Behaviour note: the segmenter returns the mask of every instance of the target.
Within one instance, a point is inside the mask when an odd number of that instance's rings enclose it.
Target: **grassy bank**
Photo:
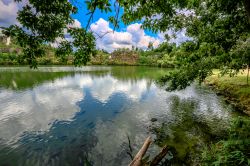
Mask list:
[[[226,137],[222,138],[218,142],[213,142],[206,147],[203,151],[202,156],[202,161],[203,165],[236,165],[243,166],[250,165],[250,130],[249,132],[250,124],[250,118],[249,120],[250,112],[250,85],[247,84],[247,71],[241,71],[236,77],[231,77],[227,75],[220,77],[219,75],[219,71],[215,70],[212,76],[211,76],[206,79],[206,83],[216,89],[219,94],[224,96],[227,102],[233,105],[237,109],[242,111],[249,116],[240,116],[233,119],[229,129]]]
[[[206,80],[206,84],[210,85],[217,90],[218,94],[220,94],[224,96],[226,101],[233,105],[236,108],[243,111],[245,113],[249,115],[250,115],[250,85],[247,85],[247,71],[241,72],[236,76],[235,77],[231,77],[227,75],[220,77],[219,75],[219,71],[215,70],[213,75],[207,78]]]
[[[250,165],[250,134],[249,129],[250,125],[250,121],[249,117],[237,117],[239,118],[234,118],[229,129],[226,137],[221,139],[217,142],[211,144],[204,148],[202,155],[202,165],[211,166],[211,165],[216,166],[245,166]]]

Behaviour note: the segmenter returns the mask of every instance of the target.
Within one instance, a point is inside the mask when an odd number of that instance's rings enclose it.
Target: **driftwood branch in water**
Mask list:
[[[162,150],[158,155],[153,158],[150,164],[150,166],[155,166],[160,163],[163,158],[165,157],[168,152],[168,147],[169,146],[165,145]]]
[[[152,141],[151,142],[151,137],[148,137],[145,141],[142,147],[136,155],[133,160],[129,165],[130,166],[142,166],[142,159],[146,152]]]

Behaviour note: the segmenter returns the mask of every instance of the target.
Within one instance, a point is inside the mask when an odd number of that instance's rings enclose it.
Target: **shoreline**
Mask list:
[[[224,98],[225,102],[231,105],[235,110],[236,111],[245,115],[250,116],[250,85],[247,85],[246,80],[246,76],[244,72],[234,77],[225,76],[219,77],[217,73],[218,72],[214,72],[216,73],[206,79],[204,83],[213,90],[215,91],[218,96],[222,96]]]

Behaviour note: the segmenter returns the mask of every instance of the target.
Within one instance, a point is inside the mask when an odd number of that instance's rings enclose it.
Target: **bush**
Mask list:
[[[3,65],[14,65],[18,64],[18,55],[9,53],[0,53],[0,64]]]
[[[52,65],[53,63],[51,59],[44,57],[38,60],[38,64],[43,65]]]
[[[138,63],[140,65],[144,65],[155,66],[159,65],[157,63],[157,58],[152,56],[139,56]]]
[[[100,53],[93,57],[91,59],[90,63],[94,65],[104,65],[108,63],[109,58],[109,54],[100,52]]]
[[[235,165],[239,166],[243,166],[250,165],[250,134],[249,130],[250,126],[250,120],[247,118],[240,117],[233,120],[228,139],[223,140],[211,145],[210,147],[206,147],[203,152],[202,157],[205,166],[206,165],[216,165],[235,166]]]

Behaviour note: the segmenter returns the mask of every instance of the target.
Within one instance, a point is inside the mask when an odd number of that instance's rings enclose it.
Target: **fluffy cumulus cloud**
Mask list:
[[[127,31],[131,34],[132,34],[133,43],[134,43],[136,47],[144,49],[148,47],[149,42],[152,42],[154,47],[156,47],[160,44],[160,40],[157,38],[156,38],[146,35],[143,29],[141,29],[141,24],[135,23],[136,24],[132,24],[127,27]]]
[[[152,42],[154,47],[156,47],[161,43],[165,41],[165,36],[167,33],[170,38],[169,42],[172,43],[176,43],[177,45],[188,40],[192,40],[193,39],[187,36],[186,35],[186,31],[184,30],[176,32],[172,31],[174,30],[169,30],[163,33],[163,32],[157,34],[157,37],[153,37],[146,34],[144,30],[141,28],[141,24],[137,23],[132,24],[127,27],[124,31],[115,31],[110,27],[109,22],[101,18],[96,22],[90,25],[92,31],[93,31],[97,38],[96,45],[97,43],[97,48],[106,50],[109,52],[111,52],[119,48],[127,48],[131,49],[132,47],[133,46],[142,49],[147,49],[148,46],[150,42]]]
[[[117,32],[119,31],[113,31],[111,27],[109,26],[109,22],[101,18],[96,22],[90,25],[92,31],[94,32],[97,37],[97,41],[96,41],[98,49],[104,49],[110,52],[111,52],[116,49],[121,48],[130,48],[131,50],[132,46],[134,46],[142,49],[146,49],[148,46],[149,42],[152,42],[155,47],[156,47],[160,44],[160,40],[157,38],[146,35],[143,29],[141,29],[141,24],[136,23],[128,26],[125,31]]]
[[[75,21],[71,24],[67,25],[68,28],[81,28],[82,26],[81,27],[81,22],[76,19],[73,20]],[[68,34],[66,27],[64,30],[64,36],[66,40],[71,41],[73,40],[69,33]],[[60,43],[62,41],[60,40],[62,39],[57,39],[57,42],[59,40]]]
[[[17,16],[17,12],[19,8],[19,4],[15,3],[14,0],[1,0],[0,3],[0,25],[6,27],[12,24],[13,24],[17,23],[16,16]]]
[[[81,24],[80,21],[79,21],[76,19],[74,19],[74,22],[70,25],[68,25],[68,27],[77,28],[81,28]]]

